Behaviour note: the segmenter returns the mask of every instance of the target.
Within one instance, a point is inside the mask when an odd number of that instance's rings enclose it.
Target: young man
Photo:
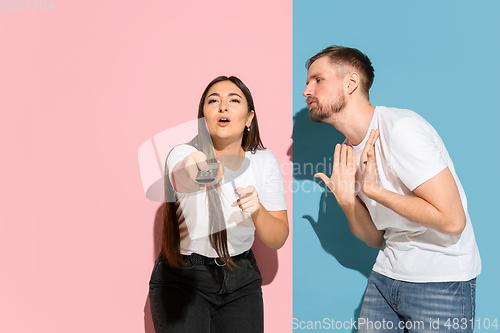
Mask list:
[[[312,121],[329,123],[346,136],[344,144],[335,146],[333,171],[330,177],[320,173],[315,175],[323,180],[333,193],[346,216],[352,233],[371,246],[381,248],[368,283],[358,324],[359,332],[404,332],[471,332],[474,321],[475,297],[475,279],[481,269],[481,262],[467,208],[466,197],[444,144],[434,128],[421,117],[412,111],[370,105],[369,91],[374,78],[374,71],[369,58],[357,49],[336,46],[327,48],[307,61],[308,74],[304,94]]]

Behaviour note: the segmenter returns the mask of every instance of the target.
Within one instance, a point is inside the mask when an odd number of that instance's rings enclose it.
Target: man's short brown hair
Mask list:
[[[335,66],[338,71],[340,66],[340,68],[351,67],[361,76],[361,82],[360,86],[362,91],[369,97],[369,90],[373,84],[374,76],[374,69],[369,58],[363,53],[357,49],[334,45],[326,48],[309,59],[306,63],[306,68],[309,69],[313,62],[323,57],[328,57],[330,63]],[[345,76],[344,72],[341,70],[336,72],[338,76]]]

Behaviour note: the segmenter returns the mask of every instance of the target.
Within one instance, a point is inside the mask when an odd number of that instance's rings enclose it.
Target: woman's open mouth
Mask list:
[[[219,117],[218,120],[218,125],[223,127],[228,125],[231,121],[228,117],[226,117],[222,116],[224,117]]]

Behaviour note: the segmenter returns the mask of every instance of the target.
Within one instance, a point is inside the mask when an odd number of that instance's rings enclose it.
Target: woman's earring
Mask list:
[[[250,131],[250,127],[247,127],[247,131],[249,132]]]

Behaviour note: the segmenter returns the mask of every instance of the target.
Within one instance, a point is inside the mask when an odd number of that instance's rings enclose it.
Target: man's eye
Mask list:
[[[323,80],[319,78],[317,78],[316,81],[318,83]]]

